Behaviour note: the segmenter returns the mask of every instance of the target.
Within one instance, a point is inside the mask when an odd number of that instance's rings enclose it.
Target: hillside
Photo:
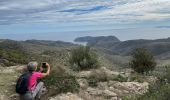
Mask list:
[[[0,65],[3,66],[8,66],[20,64],[24,64],[31,60],[44,61],[49,61],[53,63],[56,62],[56,63],[68,65],[66,62],[66,60],[68,60],[69,53],[73,47],[74,48],[78,46],[78,45],[66,42],[58,41],[37,40],[16,41],[14,40],[0,40],[0,51],[4,51],[2,52],[0,52]],[[98,56],[100,57],[100,61],[103,66],[107,66],[107,67],[116,69],[125,65],[128,63],[128,58],[130,57],[124,57],[117,55],[114,54],[110,51],[102,48],[100,49],[95,49],[94,47],[94,51],[97,52]]]
[[[131,73],[131,70],[128,65],[131,57],[125,54],[118,54],[124,51],[117,51],[123,48],[125,52],[136,47],[140,44],[146,45],[151,44],[155,44],[155,45],[159,44],[167,46],[169,42],[169,39],[149,40],[139,40],[121,41],[114,37],[107,36],[109,37],[103,37],[95,38],[96,40],[88,40],[93,42],[89,42],[88,45],[93,46],[91,50],[95,52],[99,56],[100,67],[95,69],[91,69],[79,71],[73,71],[70,66],[69,59],[71,50],[79,46],[74,44],[60,41],[35,40],[18,41],[10,40],[0,40],[0,72],[1,70],[0,77],[0,100],[18,100],[18,94],[15,93],[15,86],[17,77],[25,70],[26,64],[30,61],[47,62],[51,65],[52,69],[50,76],[45,79],[40,80],[44,82],[46,86],[47,90],[43,96],[42,100],[134,100],[129,97],[140,96],[144,94],[148,93],[148,89],[150,89],[149,85],[156,82],[155,76],[149,76],[145,75],[145,76],[135,73]],[[160,69],[156,69],[155,72],[161,73],[165,73],[165,68],[164,70],[161,66]],[[116,53],[112,51],[113,47],[117,48]],[[164,56],[166,53],[162,53],[158,56]],[[159,72],[161,68],[164,71]],[[155,48],[153,49],[159,50],[159,48]],[[123,99],[127,97],[131,99]],[[89,37],[92,39],[94,37]],[[146,100],[145,98],[141,100]],[[163,62],[167,65],[167,63]],[[94,44],[97,43],[97,45]],[[165,57],[168,58],[168,56]],[[168,61],[168,59],[165,60]]]
[[[20,64],[25,64],[29,61],[31,60],[44,61],[48,61],[50,57],[54,57],[49,60],[52,62],[57,60],[58,61],[60,62],[58,63],[63,63],[63,60],[65,60],[67,56],[66,57],[68,51],[75,46],[74,44],[65,42],[58,41],[54,41],[36,40],[29,40],[23,41],[5,40],[0,40],[0,66],[8,66]]]
[[[164,39],[148,40],[141,39],[135,40],[120,41],[117,39],[115,40],[116,37],[112,36],[107,36],[109,37],[82,37],[75,39],[75,41],[80,42],[87,42],[87,45],[93,47],[102,48],[110,51],[115,54],[120,55],[130,55],[132,51],[136,48],[145,48],[149,50],[150,50],[153,55],[157,56],[161,55],[166,54],[170,51],[170,38]],[[110,37],[114,37],[115,38],[110,38]],[[93,42],[96,41],[98,42]]]

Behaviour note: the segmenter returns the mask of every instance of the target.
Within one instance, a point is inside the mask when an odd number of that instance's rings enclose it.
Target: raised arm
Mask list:
[[[47,72],[46,73],[42,73],[42,77],[45,77],[49,75],[50,73],[50,66],[47,62],[46,64],[47,68]]]

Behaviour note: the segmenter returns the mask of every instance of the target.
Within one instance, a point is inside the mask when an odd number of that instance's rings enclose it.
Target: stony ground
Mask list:
[[[95,71],[83,71],[79,73],[77,73],[77,79],[81,87],[79,93],[72,93],[60,94],[56,96],[52,97],[49,97],[49,100],[122,100],[123,95],[124,96],[127,96],[140,95],[146,92],[147,92],[149,83],[147,82],[141,82],[143,83],[135,82],[122,82],[111,80],[104,82],[98,82],[96,87],[90,87],[87,81],[88,77]],[[13,66],[9,67],[5,67],[7,68],[1,67],[0,68],[0,72],[1,70],[0,77],[0,100],[18,100],[18,96],[15,92],[15,85],[17,77],[24,67],[25,66]],[[111,71],[105,68],[103,68],[101,69],[97,71],[99,72],[102,70],[101,74],[102,73],[104,72],[106,73],[108,77],[116,77],[120,74],[122,73],[118,72]],[[122,74],[126,77],[127,77],[130,75],[127,73]]]

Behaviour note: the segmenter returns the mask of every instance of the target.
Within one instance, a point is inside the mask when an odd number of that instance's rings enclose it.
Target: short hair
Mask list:
[[[29,62],[27,66],[28,71],[31,71],[29,72],[35,71],[37,66],[38,66],[38,64],[35,60],[34,62]]]

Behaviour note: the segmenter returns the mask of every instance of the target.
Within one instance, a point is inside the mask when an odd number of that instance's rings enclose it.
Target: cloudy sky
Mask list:
[[[94,35],[116,35],[122,40],[142,38],[161,38],[170,37],[170,0],[0,0],[0,38],[23,39],[42,38],[42,39],[46,38],[55,40],[60,39],[62,40],[75,38],[77,36]]]

